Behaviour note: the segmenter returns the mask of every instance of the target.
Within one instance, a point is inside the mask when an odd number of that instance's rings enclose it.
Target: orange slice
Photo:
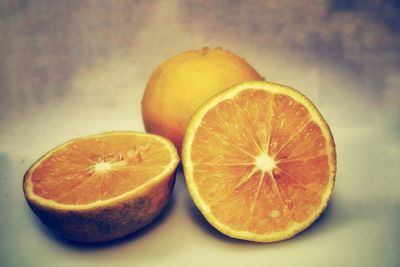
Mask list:
[[[332,193],[336,168],[336,158],[334,141],[329,128],[319,111],[304,95],[289,87],[269,82],[258,81],[243,83],[226,90],[210,99],[197,110],[191,119],[186,132],[182,153],[182,158],[187,185],[194,202],[208,221],[222,233],[235,238],[261,242],[272,242],[290,238],[312,224],[326,207]]]
[[[171,196],[175,179],[175,173],[179,160],[175,147],[169,140],[155,135],[132,132],[112,132],[76,139],[65,143],[49,152],[31,167],[24,176],[23,188],[27,202],[44,224],[66,238],[83,242],[95,242],[112,240],[126,235],[135,231],[149,223],[157,216],[166,205]]]

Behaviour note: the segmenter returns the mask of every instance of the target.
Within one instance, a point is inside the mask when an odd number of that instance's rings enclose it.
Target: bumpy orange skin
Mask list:
[[[24,190],[28,204],[34,212],[45,225],[60,235],[70,240],[87,243],[108,241],[120,238],[136,231],[145,226],[155,219],[168,203],[172,194],[175,181],[176,170],[161,182],[153,185],[134,195],[130,195],[126,198],[117,200],[106,205],[83,209],[55,209],[44,205],[30,198],[26,185],[26,181],[27,173],[24,178]]]
[[[149,79],[142,101],[142,114],[145,127],[147,132],[158,134],[168,138],[174,143],[179,153],[180,152],[185,131],[189,119],[197,108],[208,99],[223,90],[237,84],[245,81],[258,80],[263,80],[262,76],[242,58],[228,51],[218,48],[212,49],[204,48],[200,50],[192,50],[177,55],[167,60],[158,67]]]

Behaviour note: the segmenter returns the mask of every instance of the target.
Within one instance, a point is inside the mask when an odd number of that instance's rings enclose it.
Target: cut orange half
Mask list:
[[[175,147],[169,140],[155,135],[132,132],[112,132],[76,139],[63,144],[49,152],[31,167],[25,174],[23,188],[27,202],[44,224],[58,233],[69,239],[84,242],[95,242],[112,240],[126,235],[135,231],[149,223],[160,213],[170,199],[175,179],[175,173],[179,160]]]
[[[329,128],[319,111],[303,94],[289,87],[269,82],[257,81],[243,83],[226,90],[210,99],[197,110],[191,119],[186,132],[182,153],[182,158],[187,185],[194,202],[211,225],[226,235],[240,239],[262,242],[272,242],[290,238],[312,224],[326,207],[332,193],[336,168],[336,158],[334,141]]]

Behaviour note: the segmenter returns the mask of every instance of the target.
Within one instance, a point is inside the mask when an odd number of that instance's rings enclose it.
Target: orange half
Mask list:
[[[269,82],[257,81],[243,83],[226,90],[212,98],[200,107],[193,116],[186,131],[182,153],[182,158],[187,185],[194,202],[209,222],[222,233],[235,238],[261,242],[272,242],[289,238],[306,228],[317,218],[326,207],[333,190],[336,167],[335,145],[329,127],[315,106],[303,94],[289,87]]]
[[[23,188],[28,203],[44,224],[67,238],[83,242],[95,242],[111,240],[124,236],[146,225],[158,215],[168,202],[171,196],[175,179],[175,173],[179,160],[175,147],[170,141],[160,136],[126,131],[127,132],[113,132],[79,138],[65,143],[49,152],[32,166],[25,174]]]

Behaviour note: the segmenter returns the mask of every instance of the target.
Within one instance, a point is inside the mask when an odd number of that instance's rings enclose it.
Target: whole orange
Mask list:
[[[181,147],[187,123],[189,119],[197,108],[208,99],[223,90],[239,83],[252,80],[264,80],[257,72],[246,60],[231,52],[220,48],[202,48],[204,49],[187,51],[170,58],[160,65],[151,76],[146,87],[142,102],[142,113],[144,124],[146,131],[164,136],[171,140],[180,152]]]

